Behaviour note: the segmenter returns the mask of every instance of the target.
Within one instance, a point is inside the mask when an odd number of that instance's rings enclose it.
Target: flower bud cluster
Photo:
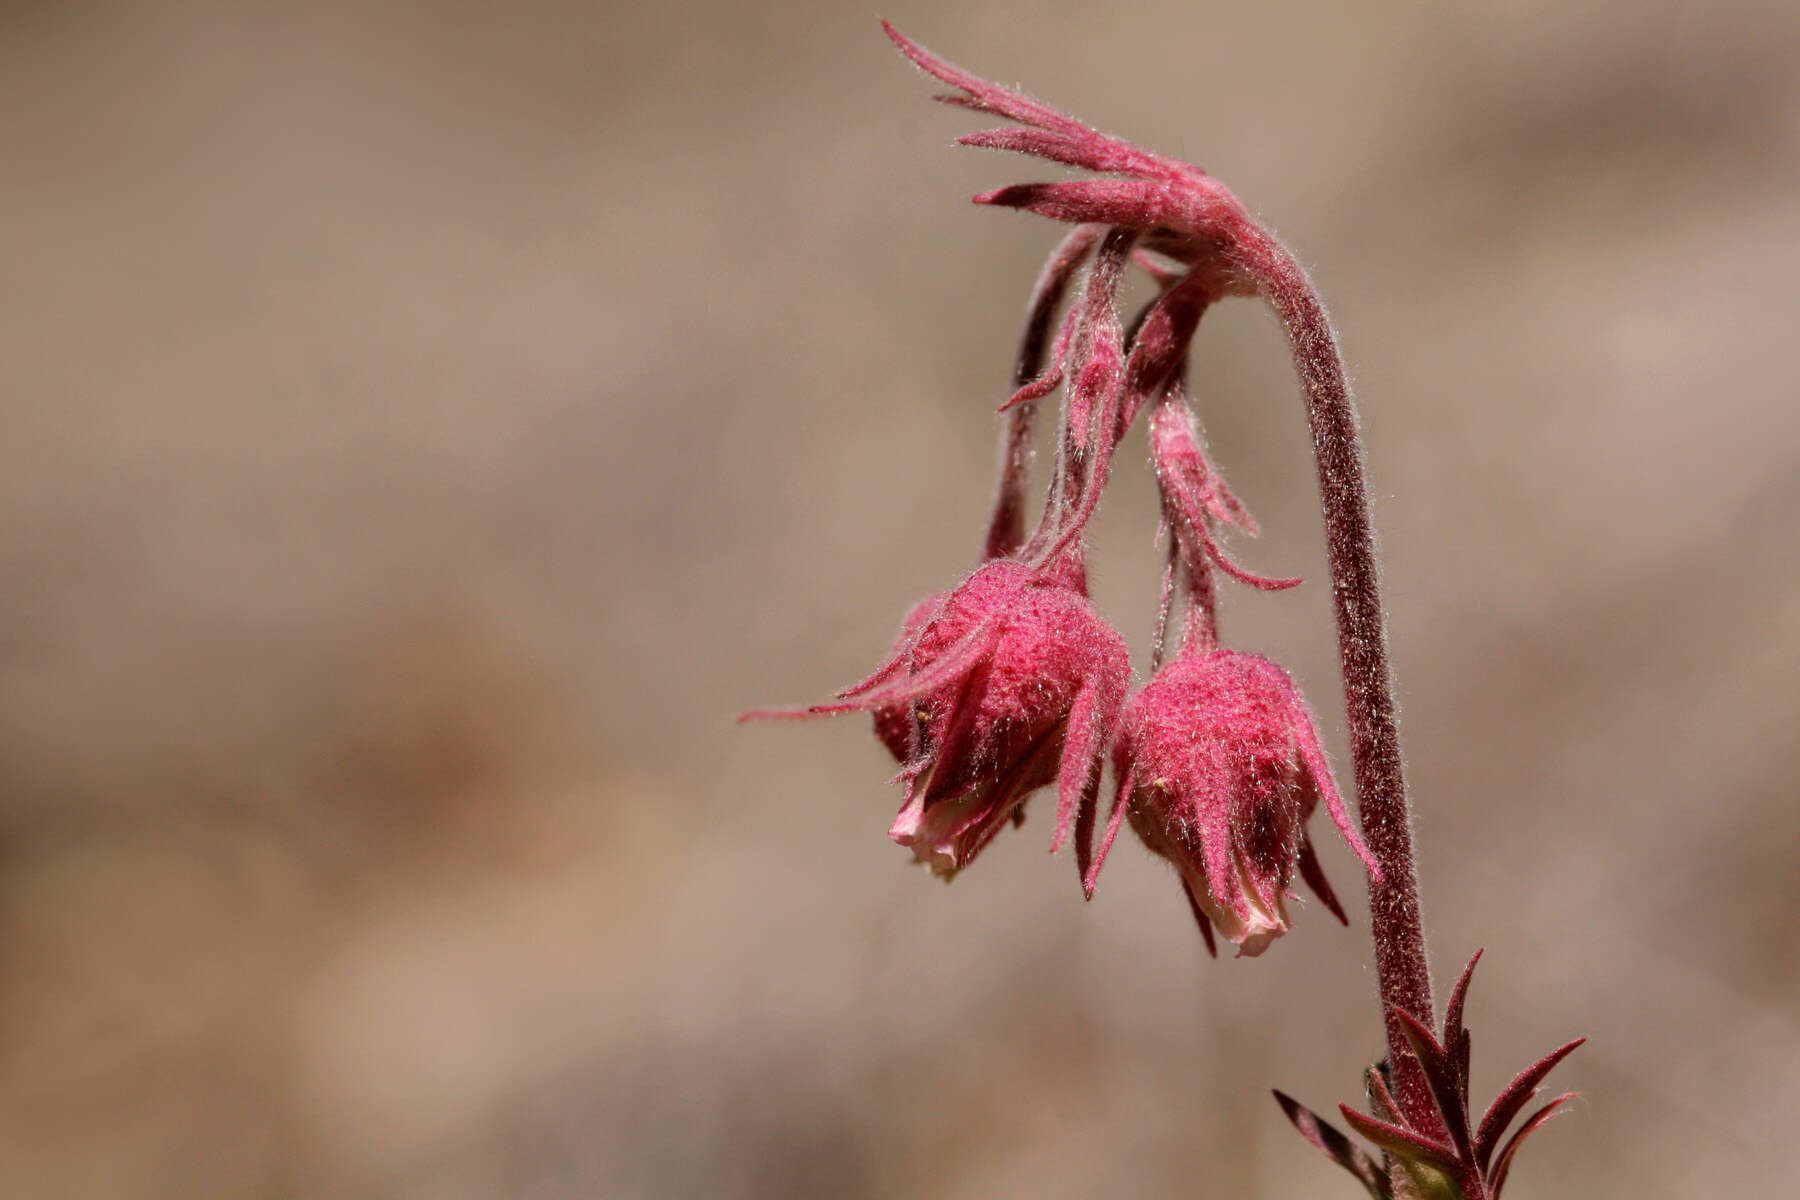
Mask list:
[[[1054,784],[1058,798],[1052,850],[1073,837],[1082,885],[1090,896],[1119,830],[1127,822],[1149,851],[1173,864],[1209,950],[1218,934],[1245,955],[1258,955],[1292,923],[1287,903],[1297,874],[1340,920],[1345,916],[1322,873],[1306,823],[1320,804],[1373,875],[1380,875],[1334,783],[1311,715],[1290,675],[1264,657],[1218,646],[1214,573],[1264,591],[1299,583],[1255,574],[1228,557],[1219,540],[1225,526],[1255,534],[1255,525],[1205,454],[1186,384],[1190,341],[1205,310],[1222,297],[1256,292],[1263,234],[1231,193],[1198,169],[1109,138],[1019,93],[987,83],[929,54],[889,28],[903,54],[957,92],[941,99],[1019,123],[961,138],[965,144],[1016,151],[1104,174],[1104,179],[1009,186],[974,198],[1075,224],[1050,257],[1029,303],[1002,443],[1000,477],[980,565],[958,585],[913,607],[888,658],[871,674],[824,705],[749,715],[803,717],[869,712],[879,739],[897,761],[904,798],[889,835],[943,878],[963,870],[1007,824],[1020,822],[1029,795]],[[1144,413],[1169,547],[1151,678],[1135,690],[1125,642],[1087,597],[1087,530],[1126,432]],[[1036,406],[1060,387],[1062,399],[1054,462],[1036,529],[1024,533],[1025,495]],[[1149,274],[1158,294],[1130,323],[1119,319],[1119,290],[1133,263]],[[1114,787],[1108,822],[1095,847],[1102,768],[1110,761]],[[1169,622],[1178,597],[1184,598],[1185,624],[1172,655]]]

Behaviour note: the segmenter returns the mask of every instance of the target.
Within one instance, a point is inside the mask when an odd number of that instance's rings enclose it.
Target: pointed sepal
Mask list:
[[[1375,1200],[1391,1200],[1391,1189],[1385,1174],[1372,1158],[1338,1129],[1324,1121],[1309,1109],[1279,1090],[1274,1090],[1273,1095],[1290,1121],[1306,1140],[1342,1168],[1357,1178]]]
[[[1531,1115],[1511,1138],[1500,1153],[1490,1176],[1491,1194],[1497,1200],[1509,1175],[1513,1158],[1527,1137],[1562,1111],[1565,1104],[1577,1098],[1578,1093],[1570,1092],[1557,1097]]]
[[[1586,1037],[1576,1039],[1547,1054],[1518,1074],[1497,1097],[1482,1120],[1476,1138],[1476,1160],[1485,1169],[1499,1139],[1515,1117],[1535,1095],[1540,1085],[1553,1068],[1586,1041]]]
[[[1457,1167],[1456,1153],[1452,1146],[1400,1125],[1374,1119],[1345,1105],[1340,1105],[1340,1112],[1354,1130],[1381,1148],[1406,1159],[1415,1160],[1452,1173]]]

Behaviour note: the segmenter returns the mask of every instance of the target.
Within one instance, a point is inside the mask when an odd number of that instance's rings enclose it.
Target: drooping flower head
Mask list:
[[[946,879],[968,864],[1037,789],[1056,782],[1059,795],[1054,851],[1066,840],[1083,796],[1091,809],[1100,769],[1129,686],[1130,664],[1123,641],[1086,598],[1085,534],[1120,434],[1126,359],[1116,300],[1136,235],[1083,225],[1054,250],[1032,294],[1014,370],[1015,394],[1001,407],[1011,414],[1002,438],[1000,479],[984,545],[984,563],[958,588],[928,596],[910,610],[892,653],[874,673],[824,706],[746,714],[751,717],[806,717],[870,711],[878,738],[900,764],[906,799],[889,835]],[[1024,493],[1035,403],[1066,382],[1056,465],[1035,532],[1024,535]],[[1079,277],[1082,285],[1054,339],[1056,310]]]
[[[980,79],[929,53],[884,24],[890,37],[913,63],[956,90],[938,99],[1017,122],[960,138],[964,144],[1022,152],[1106,177],[1000,188],[974,198],[1077,225],[1050,256],[1029,304],[1001,446],[1001,474],[979,569],[955,589],[928,597],[910,611],[893,652],[875,673],[825,706],[747,716],[821,716],[866,710],[896,761],[907,796],[890,834],[946,878],[968,863],[1041,785],[1060,785],[1054,850],[1073,829],[1081,878],[1088,893],[1126,815],[1150,849],[1173,863],[1210,950],[1215,926],[1246,955],[1259,954],[1292,923],[1285,906],[1296,871],[1342,921],[1344,914],[1321,871],[1305,825],[1320,801],[1372,875],[1371,903],[1390,1059],[1368,1077],[1375,1116],[1344,1115],[1386,1154],[1382,1165],[1279,1092],[1277,1096],[1304,1135],[1359,1178],[1371,1195],[1497,1197],[1518,1144],[1568,1098],[1552,1100],[1502,1145],[1504,1131],[1572,1042],[1525,1070],[1475,1129],[1467,1111],[1469,1040],[1460,1020],[1467,970],[1452,996],[1441,1038],[1417,1016],[1434,1011],[1410,854],[1409,827],[1356,418],[1334,331],[1303,268],[1229,191],[1198,168],[1115,140],[1031,98]],[[1257,576],[1226,558],[1214,527],[1255,528],[1206,457],[1186,392],[1187,353],[1201,313],[1228,295],[1261,295],[1282,322],[1302,381],[1318,464],[1359,796],[1388,868],[1385,874],[1349,819],[1305,704],[1287,673],[1261,656],[1219,649],[1212,570],[1269,591],[1299,582]],[[1150,681],[1126,706],[1129,667],[1121,640],[1086,600],[1085,533],[1121,438],[1146,408],[1168,544]],[[1025,492],[1036,403],[1063,386],[1056,465],[1036,531],[1025,535]],[[1123,270],[1135,261],[1160,292],[1133,321],[1121,325],[1116,308]],[[1111,745],[1118,787],[1100,851],[1093,854],[1100,756]],[[1184,588],[1189,617],[1176,660],[1164,666],[1169,615]],[[1056,312],[1079,277],[1083,286],[1053,339]]]
[[[1066,839],[1080,799],[1097,786],[1101,760],[1115,730],[1131,674],[1124,642],[1069,579],[1007,558],[988,562],[937,602],[928,618],[916,607],[894,653],[875,673],[831,704],[748,716],[803,717],[866,711],[876,714],[877,733],[903,763],[898,779],[907,793],[889,835],[944,878],[965,867],[1020,809],[1030,792],[1056,781],[1060,789],[1054,850]]]
[[[1262,656],[1228,649],[1184,653],[1163,668],[1127,705],[1115,753],[1116,796],[1104,841],[1084,880],[1090,890],[1125,814],[1148,849],[1174,864],[1210,950],[1213,926],[1245,956],[1258,955],[1291,925],[1285,901],[1296,870],[1340,921],[1345,915],[1321,871],[1305,824],[1321,801],[1354,850],[1378,879],[1380,871],[1356,830],[1335,785],[1304,700],[1285,671]]]

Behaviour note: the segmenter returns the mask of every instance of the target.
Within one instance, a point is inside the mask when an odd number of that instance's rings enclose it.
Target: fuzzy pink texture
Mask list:
[[[904,764],[897,778],[907,795],[889,835],[945,879],[968,865],[1038,788],[1059,782],[1058,817],[1052,851],[1066,840],[1081,797],[1097,787],[1100,763],[1117,725],[1131,673],[1125,642],[1070,580],[1007,558],[988,562],[940,599],[916,606],[893,653],[870,677],[841,693],[839,702],[803,709],[750,713],[747,717],[808,717],[863,711],[875,713],[877,734]]]
[[[1370,890],[1377,973],[1400,1110],[1416,1121],[1428,1121],[1434,1108],[1426,1080],[1410,1044],[1403,1016],[1429,1023],[1434,1011],[1375,549],[1356,411],[1337,340],[1320,297],[1295,257],[1255,220],[1232,193],[1197,167],[1113,139],[1035,99],[988,82],[930,53],[883,23],[895,46],[921,69],[958,90],[942,99],[964,108],[1010,119],[1019,125],[964,137],[965,144],[1016,151],[1100,173],[1107,178],[1013,185],[977,195],[975,202],[1021,209],[1062,221],[1103,225],[1137,234],[1140,248],[1163,255],[1201,275],[1217,295],[1257,295],[1265,299],[1283,326],[1305,395],[1325,523],[1354,773],[1364,832],[1383,871]]]
[[[1240,565],[1227,555],[1212,532],[1213,523],[1235,525],[1254,536],[1258,526],[1205,455],[1188,410],[1178,391],[1169,393],[1151,410],[1150,427],[1152,457],[1167,510],[1179,536],[1189,542],[1185,552],[1190,561],[1209,560],[1233,579],[1260,590],[1279,591],[1300,585],[1301,579],[1264,577]]]
[[[1090,891],[1126,813],[1149,850],[1175,863],[1210,949],[1213,926],[1245,956],[1259,955],[1292,924],[1284,902],[1297,869],[1341,922],[1345,915],[1319,868],[1304,824],[1320,801],[1373,875],[1380,872],[1354,827],[1333,780],[1304,700],[1286,672],[1262,656],[1236,651],[1218,650],[1179,656],[1133,696],[1125,712],[1114,764],[1117,789],[1104,840],[1084,880]]]
[[[1377,1200],[1497,1197],[1518,1145],[1568,1098],[1541,1107],[1503,1144],[1504,1132],[1573,1042],[1522,1071],[1476,1128],[1467,1110],[1469,1040],[1460,1018],[1470,972],[1455,986],[1440,1036],[1431,1033],[1432,997],[1357,416],[1336,337],[1319,294],[1296,259],[1226,188],[1197,167],[1113,139],[1021,93],[987,82],[926,51],[883,22],[889,37],[914,64],[957,90],[938,99],[1019,123],[966,135],[963,144],[1029,154],[1105,177],[998,188],[973,199],[1078,225],[1051,255],[1033,293],[1015,364],[996,495],[980,569],[956,589],[929,597],[910,612],[892,655],[874,674],[832,704],[767,717],[871,711],[878,736],[899,761],[908,796],[891,834],[946,877],[967,863],[1041,785],[1060,783],[1055,848],[1074,830],[1078,867],[1088,892],[1125,815],[1152,850],[1173,861],[1210,949],[1214,923],[1247,955],[1257,954],[1289,925],[1284,899],[1296,870],[1341,920],[1345,916],[1320,871],[1305,825],[1320,801],[1369,869],[1372,933],[1390,1059],[1367,1076],[1373,1117],[1345,1110],[1345,1118],[1385,1153],[1380,1163],[1288,1097],[1276,1095],[1303,1135],[1353,1174]],[[1193,333],[1206,307],[1228,296],[1260,296],[1282,324],[1302,386],[1316,461],[1364,845],[1330,776],[1310,714],[1286,673],[1259,656],[1218,649],[1212,570],[1271,591],[1298,582],[1256,576],[1223,554],[1214,526],[1255,527],[1208,460],[1187,399],[1186,361]],[[1185,586],[1190,616],[1179,656],[1124,706],[1129,670],[1121,641],[1086,600],[1085,535],[1121,437],[1145,408],[1169,541],[1152,667],[1161,663],[1176,587]],[[1055,467],[1036,532],[1024,537],[1024,493],[1036,403],[1060,386],[1065,391]],[[1128,263],[1144,268],[1159,294],[1131,323],[1118,321],[1120,279]],[[1099,856],[1093,855],[1100,754],[1113,744],[1118,789]],[[1052,339],[1056,312],[1089,261],[1080,292]]]
[[[871,711],[874,733],[900,765],[904,766],[914,753],[916,722],[912,703],[898,701]],[[907,659],[920,635],[942,609],[950,593],[933,593],[917,603],[908,613],[884,667],[891,663],[896,668]],[[895,671],[889,671],[886,678],[892,678]]]
[[[1024,561],[1061,567],[1065,563],[1081,561],[1084,533],[1107,481],[1113,452],[1123,432],[1121,418],[1126,367],[1122,328],[1117,311],[1118,293],[1137,236],[1129,231],[1111,230],[1102,238],[1087,275],[1079,302],[1071,306],[1045,375],[1020,388],[1005,408],[1048,392],[1059,382],[1066,382],[1056,469],[1040,526],[1020,553]]]
[[[1024,544],[1025,487],[1032,454],[1032,437],[1037,401],[1060,385],[1070,332],[1066,326],[1055,342],[1053,370],[1045,370],[1054,316],[1081,265],[1105,236],[1105,227],[1087,224],[1073,229],[1050,254],[1032,291],[1027,308],[1027,321],[1016,352],[1013,374],[1014,395],[1003,407],[1009,416],[999,444],[1000,472],[984,550],[984,560],[1014,555]]]

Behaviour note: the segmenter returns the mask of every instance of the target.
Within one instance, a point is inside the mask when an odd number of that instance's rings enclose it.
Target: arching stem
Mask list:
[[[1405,1116],[1421,1130],[1435,1129],[1441,1120],[1394,1009],[1404,1010],[1429,1027],[1434,1021],[1430,976],[1419,898],[1390,664],[1358,422],[1337,339],[1321,301],[1301,265],[1272,236],[1247,221],[1237,246],[1242,264],[1281,319],[1304,387],[1324,515],[1353,764],[1363,834],[1383,870],[1382,882],[1370,884],[1372,935],[1396,1098]]]

